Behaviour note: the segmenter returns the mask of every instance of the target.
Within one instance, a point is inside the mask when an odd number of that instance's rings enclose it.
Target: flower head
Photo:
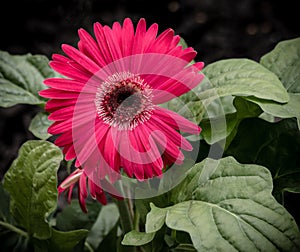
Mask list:
[[[200,83],[203,77],[199,72],[203,66],[202,62],[190,64],[197,54],[192,48],[183,49],[179,44],[180,36],[174,36],[173,29],[168,29],[157,36],[158,24],[153,24],[147,30],[145,20],[140,18],[135,31],[131,19],[125,19],[123,25],[117,22],[110,28],[97,23],[94,26],[94,38],[82,28],[78,31],[80,39],[77,49],[68,45],[61,45],[66,56],[55,54],[50,64],[52,68],[68,78],[52,78],[45,80],[45,84],[51,88],[39,92],[42,97],[50,98],[46,105],[46,109],[51,113],[49,119],[55,121],[49,128],[49,134],[60,134],[55,143],[62,147],[67,160],[76,158],[75,166],[83,168],[84,174],[81,169],[73,176],[86,176],[100,187],[102,180],[109,177],[110,181],[116,181],[122,171],[128,176],[142,180],[161,175],[165,166],[175,163],[180,164],[184,158],[182,150],[192,151],[192,145],[181,135],[180,131],[199,135],[201,128],[178,114],[158,105],[164,103],[189,91]]]

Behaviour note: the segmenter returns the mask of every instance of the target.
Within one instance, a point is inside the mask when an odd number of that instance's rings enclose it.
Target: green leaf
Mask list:
[[[210,103],[214,99],[230,95],[239,96],[253,96],[259,98],[276,101],[283,103],[288,102],[288,94],[280,81],[276,75],[256,62],[248,59],[227,59],[218,61],[209,65],[203,69],[203,73],[207,76],[211,83],[211,88],[208,89],[198,94],[199,97],[202,102]]]
[[[232,113],[226,114],[224,122],[224,115],[203,119],[200,124],[202,131],[202,136],[207,143],[213,144],[222,140],[226,139],[226,144],[228,145],[234,137],[238,126],[243,119],[253,117],[257,117],[262,112],[260,107],[251,102],[246,101],[246,100],[239,97],[235,97],[233,102],[236,112]],[[230,136],[230,138],[227,137]]]
[[[297,118],[298,126],[299,130],[300,128],[300,93],[295,94],[291,93],[289,93],[289,98],[290,96],[289,102],[285,104],[276,103],[268,101],[269,100],[264,100],[251,97],[250,97],[246,99],[260,106],[263,111],[273,116],[281,118],[290,118],[294,117]]]
[[[258,118],[247,119],[241,123],[236,136],[227,150],[225,155],[233,155],[239,162],[246,163],[255,163],[267,167],[271,172],[274,178],[274,194],[280,202],[284,191],[289,191],[300,192],[299,188],[300,180],[300,164],[299,160],[300,146],[300,134],[295,119],[286,119],[276,123],[270,123]]]
[[[59,231],[54,229],[52,229],[52,236],[49,241],[48,250],[46,251],[65,252],[70,252],[74,251],[74,247],[83,240],[85,239],[88,233],[88,230],[83,229],[66,232]]]
[[[46,219],[51,212],[56,208],[57,194],[57,179],[56,175],[62,158],[61,150],[52,143],[43,141],[37,141],[29,141],[23,144],[19,151],[19,155],[5,175],[4,182],[4,187],[10,194],[11,199],[10,206],[11,213],[18,224],[27,230],[28,234],[39,239],[48,239],[51,235],[51,231]]]
[[[117,206],[114,204],[109,204],[107,205],[102,207],[97,219],[91,229],[86,240],[89,244],[93,246],[93,248],[97,248],[99,245],[103,240],[116,225],[119,219],[119,212]]]
[[[158,208],[152,203],[150,203],[151,211],[147,214],[146,223],[145,230],[146,228],[146,233],[151,233],[156,232],[161,229],[164,224],[166,215],[166,211],[164,209]]]
[[[96,220],[98,215],[101,208],[101,204],[100,203],[96,201],[91,201],[93,202],[87,201],[86,203],[88,211],[88,213],[87,214],[83,213],[80,207],[79,203],[80,202],[76,199],[72,200],[70,205],[66,206],[63,210],[63,211],[57,214],[56,223],[56,228],[62,231],[70,231],[83,228],[84,229],[90,230]]]
[[[298,251],[300,248],[300,234],[296,224],[293,218],[271,195],[272,187],[272,179],[268,170],[262,166],[254,165],[246,165],[240,164],[231,157],[227,157],[220,160],[207,159],[196,165],[189,171],[186,179],[174,192],[173,198],[178,200],[179,204],[163,209],[166,213],[165,223],[169,228],[186,232],[190,234],[194,247],[199,251]]]
[[[299,72],[300,66],[300,38],[297,38],[289,40],[283,41],[277,44],[274,50],[265,55],[261,58],[260,63],[265,67],[271,71],[276,74],[283,84],[288,92],[293,93],[300,93],[300,76]]]
[[[49,127],[53,122],[48,120],[48,114],[44,113],[45,112],[40,112],[33,118],[29,126],[29,131],[33,133],[32,134],[38,138],[45,140],[47,139],[52,135],[47,132],[47,131]]]
[[[55,229],[51,228],[51,231],[52,235],[50,239],[44,240],[34,239],[32,240],[34,244],[34,251],[45,252],[51,251],[60,252],[66,252],[83,251],[83,246],[84,240],[88,232],[88,230],[83,229],[66,232],[62,232]]]
[[[44,79],[50,77],[54,77],[54,73],[51,69],[48,64],[48,60],[45,56],[41,55],[33,55],[29,54],[23,55],[11,55],[8,53],[0,50],[0,106],[5,107],[9,107],[15,105],[19,103],[26,104],[42,104],[46,101],[38,95],[38,92],[46,88],[46,87],[43,83]]]
[[[4,190],[2,183],[0,183],[0,219],[1,219],[7,222],[10,222],[11,218],[9,207],[10,202],[10,198],[8,193]]]
[[[122,245],[140,246],[148,243],[152,241],[155,235],[155,232],[151,233],[139,232],[135,230],[134,230],[126,234],[125,235],[123,241],[122,240]]]
[[[287,104],[282,104],[268,100],[262,99],[255,97],[247,97],[247,100],[251,101],[255,103],[261,107],[263,111],[270,115],[274,117],[287,118],[296,117],[298,121],[298,127],[300,130],[300,76],[299,72],[300,66],[300,38],[289,40],[280,42],[271,52],[265,55],[261,58],[260,63],[265,67],[277,75],[280,80],[285,88],[288,92],[290,98]]]

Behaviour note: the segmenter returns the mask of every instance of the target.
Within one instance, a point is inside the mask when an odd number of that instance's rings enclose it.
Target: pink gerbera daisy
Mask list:
[[[201,82],[203,76],[198,72],[204,67],[202,62],[191,64],[197,53],[191,48],[184,49],[179,45],[180,37],[174,35],[173,29],[169,29],[157,36],[158,24],[153,24],[147,30],[145,19],[140,19],[134,33],[134,27],[130,19],[125,19],[122,26],[118,21],[114,23],[112,29],[95,22],[94,29],[95,39],[83,29],[79,29],[79,38],[78,49],[68,45],[61,45],[66,56],[54,54],[50,66],[55,70],[68,78],[52,78],[45,80],[45,84],[51,88],[39,92],[42,97],[50,98],[46,105],[46,110],[50,112],[49,119],[55,121],[49,128],[49,133],[59,135],[55,142],[58,146],[62,146],[66,161],[76,158],[76,167],[82,167],[83,171],[78,169],[76,174],[83,174],[100,186],[103,179],[108,178],[113,182],[117,180],[119,175],[124,173],[129,177],[141,180],[161,175],[165,167],[174,163],[179,164],[184,160],[182,150],[192,151],[192,145],[181,135],[180,131],[196,134],[200,134],[200,127],[178,114],[158,105],[164,103],[189,91]]]

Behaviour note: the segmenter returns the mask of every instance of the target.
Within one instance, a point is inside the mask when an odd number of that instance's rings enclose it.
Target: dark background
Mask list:
[[[1,29],[0,50],[5,50],[12,54],[44,54],[50,58],[52,54],[61,52],[60,45],[64,43],[76,45],[78,41],[77,31],[80,27],[92,32],[93,23],[98,21],[103,24],[111,25],[115,21],[123,21],[125,17],[130,17],[135,24],[142,17],[146,18],[148,26],[155,22],[159,24],[160,32],[170,27],[174,29],[176,34],[181,35],[190,46],[194,47],[198,54],[196,60],[203,61],[207,64],[220,59],[239,57],[246,57],[258,61],[261,56],[273,49],[276,44],[280,41],[297,37],[300,35],[297,1],[293,0],[196,0],[153,0],[149,1],[135,0],[128,1],[122,0],[73,0],[69,1],[55,0],[50,1],[42,0],[25,0],[21,1],[9,0],[1,3],[0,25]],[[37,107],[26,105],[19,105],[6,109],[0,108],[0,181],[16,155],[22,143],[29,139],[34,139],[33,135],[27,130],[31,119],[38,111]],[[295,216],[295,210],[290,209],[291,213]]]

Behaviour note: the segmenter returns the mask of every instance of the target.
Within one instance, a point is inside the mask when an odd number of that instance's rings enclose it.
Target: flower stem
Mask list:
[[[10,230],[11,231],[12,231],[21,235],[22,236],[23,236],[27,238],[29,237],[28,234],[24,231],[16,227],[15,226],[5,222],[1,221],[0,220],[0,225]]]
[[[131,214],[131,209],[130,211],[128,201],[131,199],[126,199],[122,200],[117,200],[115,201],[118,207],[120,214],[120,219],[121,225],[125,234],[133,230],[133,223],[132,219],[133,217]]]
[[[139,231],[139,223],[140,215],[138,211],[135,211],[134,220],[133,219],[134,230]]]
[[[115,199],[115,202],[119,210],[120,216],[120,221],[124,234],[125,234],[133,230],[133,220],[132,211],[130,208],[131,204],[130,199],[118,200]],[[124,252],[135,252],[136,250],[136,248],[132,246],[122,246],[121,251]]]

